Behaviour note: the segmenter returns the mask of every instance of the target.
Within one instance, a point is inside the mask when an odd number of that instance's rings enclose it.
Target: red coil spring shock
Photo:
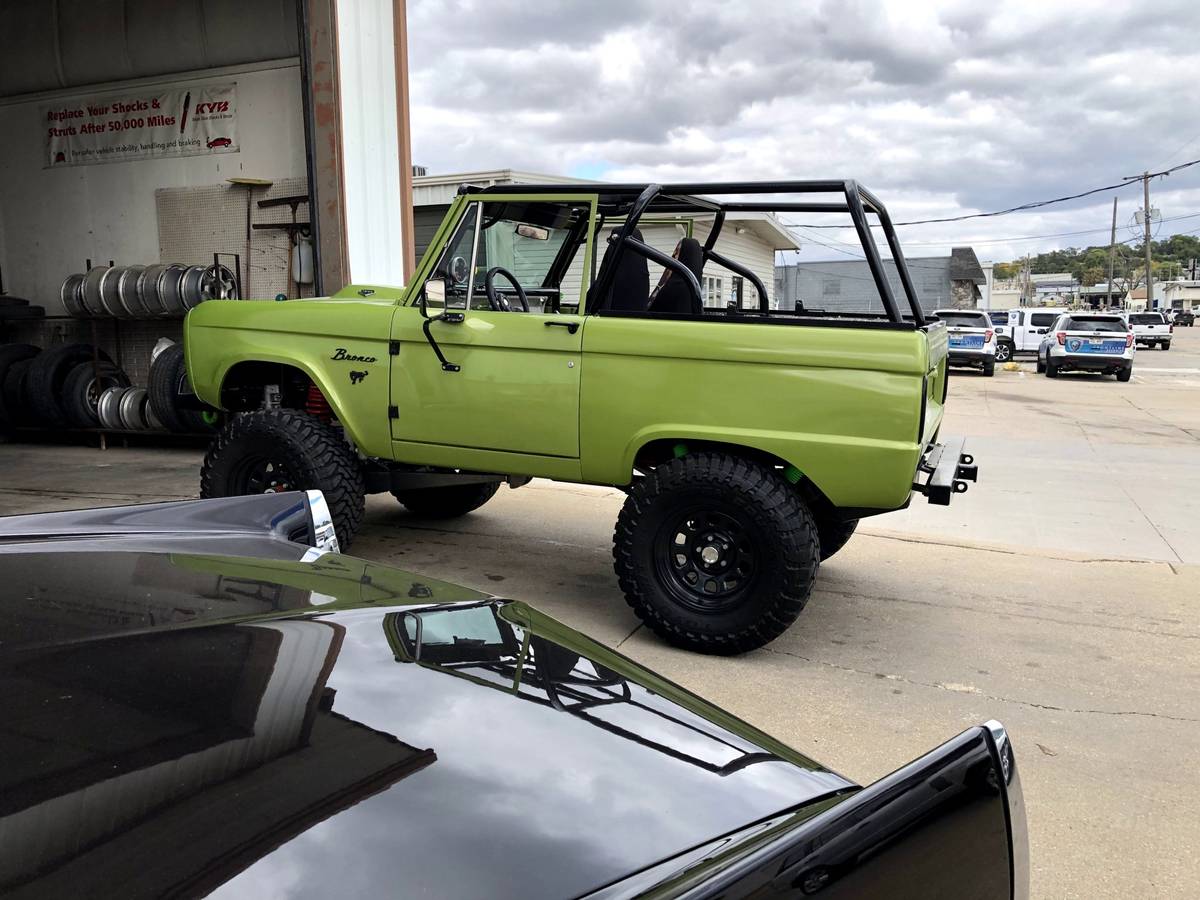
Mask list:
[[[327,423],[332,419],[332,410],[326,398],[315,384],[309,384],[305,405],[305,412]]]

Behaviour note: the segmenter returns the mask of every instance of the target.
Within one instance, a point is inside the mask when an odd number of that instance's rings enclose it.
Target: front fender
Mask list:
[[[287,304],[235,301],[211,301],[190,312],[185,324],[185,362],[196,396],[212,406],[221,407],[222,392],[231,371],[241,363],[269,363],[289,366],[303,373],[320,389],[351,440],[366,456],[390,457],[390,435],[387,408],[390,397],[388,339],[393,306],[389,303],[364,303],[347,300],[330,301],[291,301]]]

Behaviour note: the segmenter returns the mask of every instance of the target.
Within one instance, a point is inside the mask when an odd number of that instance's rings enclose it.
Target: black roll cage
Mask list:
[[[625,250],[633,251],[677,273],[702,297],[698,280],[684,264],[632,237],[643,214],[713,212],[714,223],[703,247],[703,257],[747,279],[758,290],[761,313],[767,314],[767,291],[759,278],[749,269],[713,250],[728,212],[849,213],[889,323],[917,328],[927,324],[890,216],[882,203],[868,190],[852,180],[813,180],[805,181],[656,184],[579,184],[579,192],[599,195],[598,226],[607,218],[625,217],[614,238],[609,239],[617,246],[596,275],[588,294],[586,313],[597,312],[593,298],[604,297],[612,281],[617,264]],[[871,235],[867,213],[876,215],[882,228],[910,310],[902,314],[877,247]],[[743,200],[721,203],[702,195],[754,195],[759,194],[840,194],[837,201],[821,202],[810,201],[760,202]],[[464,185],[460,192],[487,195],[546,193],[562,194],[569,187],[562,185],[503,184],[482,188]]]

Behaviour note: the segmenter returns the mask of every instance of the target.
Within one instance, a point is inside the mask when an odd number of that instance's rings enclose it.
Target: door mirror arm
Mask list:
[[[442,312],[430,317],[427,304],[428,296],[431,292],[444,303],[446,294],[445,281],[439,277],[427,281],[419,296],[419,309],[424,321],[422,327],[423,334],[438,359],[443,371],[453,373],[461,371],[461,366],[448,361],[431,332],[431,325],[436,322],[444,322],[448,324],[462,324],[465,320],[465,313],[450,311],[444,308]]]

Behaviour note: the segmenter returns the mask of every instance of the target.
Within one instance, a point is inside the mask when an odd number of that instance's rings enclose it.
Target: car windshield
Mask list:
[[[985,328],[990,325],[985,314],[976,312],[939,311],[935,314],[937,319],[943,322],[949,327],[962,327]]]
[[[1149,314],[1133,314],[1128,317],[1131,324],[1143,325],[1156,324],[1163,324],[1162,315],[1155,313]]]
[[[1070,317],[1063,322],[1064,330],[1110,332],[1125,333],[1127,329],[1123,321],[1115,318],[1081,317]]]

